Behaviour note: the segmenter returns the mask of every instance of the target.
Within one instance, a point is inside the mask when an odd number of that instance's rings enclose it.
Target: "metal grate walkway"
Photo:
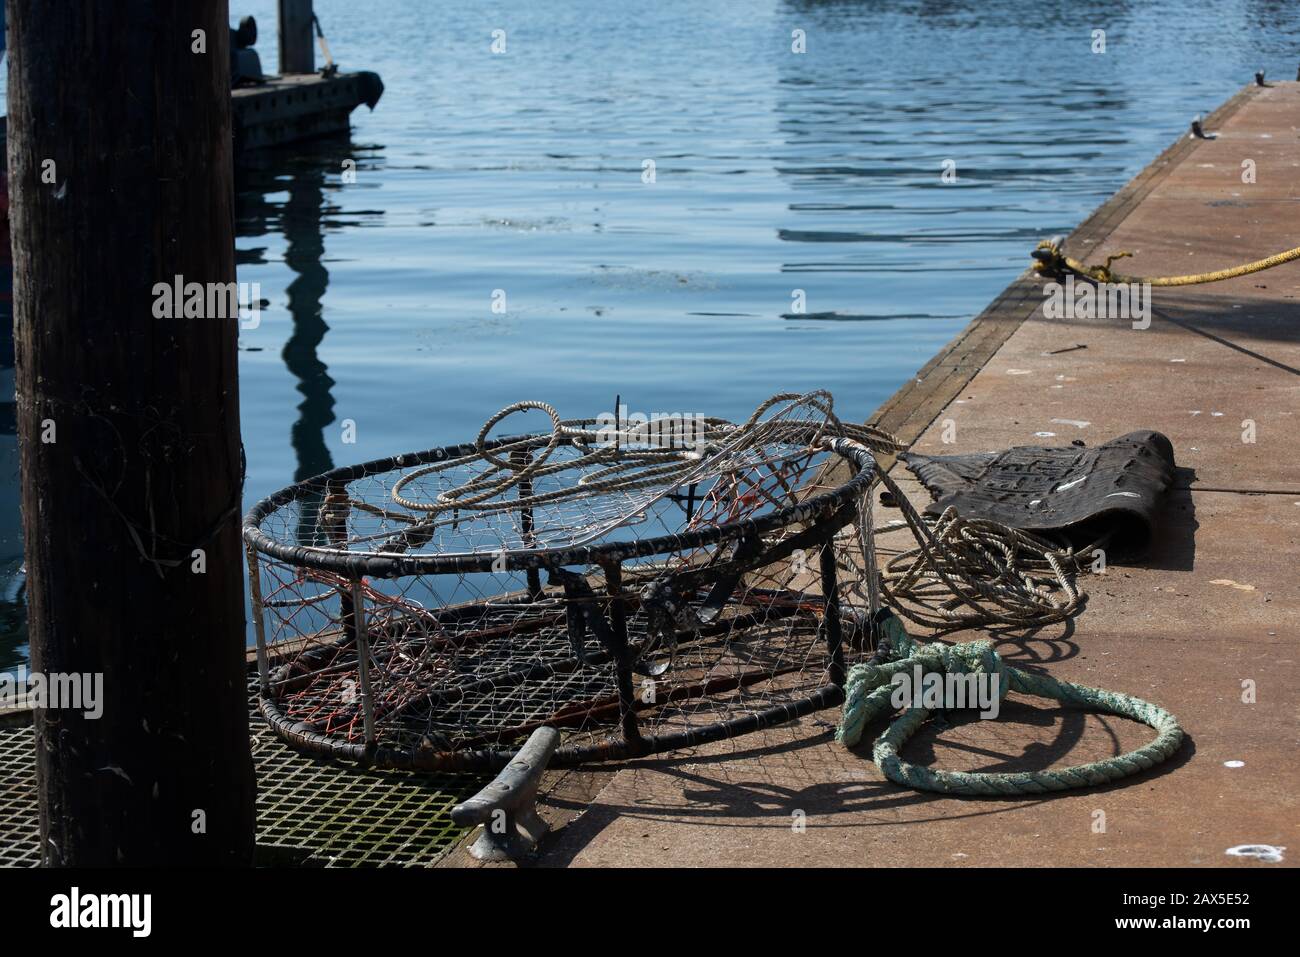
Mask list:
[[[429,866],[442,858],[465,832],[449,819],[452,805],[478,791],[486,780],[475,776],[358,770],[300,756],[274,737],[254,706],[250,719],[257,782],[258,864],[335,867],[380,866]],[[40,865],[34,734],[31,724],[0,727],[0,867],[23,867]]]

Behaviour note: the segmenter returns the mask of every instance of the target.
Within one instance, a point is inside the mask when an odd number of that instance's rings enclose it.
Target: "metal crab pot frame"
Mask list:
[[[768,728],[842,702],[846,655],[835,550],[837,533],[852,525],[876,475],[870,451],[843,438],[826,440],[816,469],[838,458],[852,475],[835,488],[801,498],[782,483],[789,501],[763,513],[633,540],[480,552],[404,554],[350,551],[345,528],[358,503],[349,501],[349,485],[509,445],[515,438],[452,446],[344,467],[286,488],[255,504],[244,520],[263,714],[276,734],[301,752],[378,767],[435,771],[495,771],[507,765],[522,739],[539,726],[559,727],[566,736],[549,764],[559,767],[667,752]],[[263,529],[269,517],[287,508],[312,530],[313,544],[292,543]],[[802,589],[780,584],[793,557],[813,554],[819,555]],[[507,576],[520,587],[484,596],[476,591],[487,575]],[[690,515],[697,499],[695,486],[668,496]],[[520,513],[525,538],[532,532],[532,509]],[[465,590],[478,593],[470,600],[445,600]]]

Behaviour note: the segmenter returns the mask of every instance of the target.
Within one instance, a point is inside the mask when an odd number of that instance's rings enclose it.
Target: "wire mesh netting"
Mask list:
[[[553,726],[565,737],[552,763],[562,765],[665,751],[756,730],[842,702],[845,668],[872,644],[877,614],[887,609],[938,634],[977,627],[1027,631],[1078,615],[1087,600],[1074,581],[1080,558],[1069,545],[950,510],[922,517],[875,458],[900,450],[897,440],[878,429],[839,421],[828,393],[774,395],[740,425],[696,415],[564,420],[544,402],[518,402],[489,418],[473,442],[338,469],[282,490],[254,507],[244,521],[260,662],[262,712],[276,733],[300,750],[373,765],[431,770],[499,769],[532,730]],[[492,439],[494,429],[515,414],[543,415],[549,429]],[[883,484],[901,518],[878,527],[872,521],[875,483]],[[880,564],[876,536],[905,528],[913,541]]]
[[[555,764],[661,751],[756,729],[836,702],[847,652],[836,581],[836,543],[851,539],[860,499],[872,486],[870,446],[893,447],[873,429],[838,424],[826,396],[774,396],[740,426],[701,417],[564,421],[544,403],[517,403],[488,420],[475,442],[341,469],[291,487],[255,506],[245,523],[264,670],[262,712],[286,741],[308,751],[388,766],[439,769],[499,767],[529,732],[548,725],[565,733]],[[493,440],[490,432],[510,414],[530,411],[546,414],[550,431]],[[845,466],[839,484],[823,481],[837,462]]]
[[[34,739],[34,734],[30,724],[11,723],[0,724],[0,836],[0,867],[36,867],[41,860]]]

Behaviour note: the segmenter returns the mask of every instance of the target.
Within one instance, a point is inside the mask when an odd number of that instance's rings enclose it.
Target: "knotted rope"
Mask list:
[[[1065,768],[1013,773],[969,772],[937,770],[912,765],[900,757],[901,748],[931,714],[923,707],[909,707],[874,743],[873,760],[890,780],[915,789],[966,796],[1000,796],[1034,794],[1105,784],[1144,771],[1169,758],[1180,746],[1184,734],[1173,715],[1156,705],[1122,693],[1083,686],[1021,671],[1002,662],[991,641],[983,640],[954,645],[917,644],[907,634],[899,619],[889,614],[879,623],[885,634],[887,660],[856,664],[848,673],[842,723],[835,738],[849,748],[860,742],[865,728],[878,715],[893,710],[893,675],[920,667],[923,674],[966,674],[997,675],[998,696],[1003,697],[1011,690],[1141,721],[1158,732],[1155,741],[1119,756]]]
[[[1113,272],[1110,267],[1118,259],[1131,257],[1132,253],[1124,251],[1108,257],[1104,265],[1089,266],[1064,254],[1059,242],[1054,240],[1042,240],[1032,254],[1034,272],[1053,278],[1060,278],[1068,272],[1099,283],[1124,284],[1148,284],[1152,286],[1176,286],[1209,283],[1251,274],[1269,269],[1282,264],[1300,259],[1300,246],[1263,259],[1238,266],[1214,271],[1170,277],[1140,277]]]

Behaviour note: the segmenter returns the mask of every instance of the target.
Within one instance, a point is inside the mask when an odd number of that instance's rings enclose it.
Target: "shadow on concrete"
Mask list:
[[[984,636],[994,641],[999,656],[1009,664],[1032,671],[1040,666],[1068,660],[1078,655],[1080,649],[1073,639],[1076,630],[1074,618],[1062,622],[1032,627],[1014,627],[1008,626],[984,629]]]
[[[576,820],[544,838],[533,866],[567,866],[607,827],[620,818],[673,822],[677,826],[768,828],[778,820],[791,821],[791,808],[799,808],[820,827],[847,828],[905,824],[1004,813],[1041,801],[1033,797],[961,814],[937,814],[901,822],[892,816],[885,820],[843,820],[827,824],[827,818],[852,814],[873,814],[896,808],[942,800],[941,796],[905,789],[885,780],[827,780],[825,754],[807,754],[813,749],[834,748],[843,763],[870,765],[870,743],[850,752],[834,744],[830,724],[814,737],[741,751],[705,756],[689,755],[663,760],[628,762],[624,771],[644,770],[669,777],[666,790],[690,803],[683,804],[660,802],[650,795],[628,805],[595,799]],[[774,780],[730,780],[723,766],[747,759],[782,760],[782,771],[774,777],[797,782],[801,777],[810,783],[779,784]],[[811,757],[804,775],[785,770],[802,756]],[[581,810],[577,805],[557,801],[558,806]]]
[[[1247,314],[1245,318],[1234,321],[1232,316],[1225,317],[1221,301],[1212,312],[1179,307],[1175,316],[1174,310],[1152,308],[1153,317],[1200,336],[1236,352],[1292,375],[1300,376],[1300,369],[1230,340],[1226,337],[1234,333],[1295,343],[1300,341],[1293,319],[1297,306],[1293,304],[1283,305],[1274,301],[1263,304],[1258,300],[1250,300],[1259,312]]]
[[[974,746],[943,735],[981,721],[976,711],[948,712],[925,724],[907,744],[907,760],[920,766],[932,766],[938,762],[937,747],[968,753],[984,760],[971,770],[989,773],[1013,773],[1059,765],[1087,763],[1103,758],[1094,749],[1090,757],[1070,757],[1082,741],[1089,714],[1096,717],[1109,738],[1108,756],[1118,756],[1136,745],[1124,746],[1112,725],[1116,722],[1135,725],[1126,719],[1063,706],[1033,707],[1020,701],[1008,699],[1003,704],[995,725],[999,730],[999,739],[1009,742],[1003,749]],[[1196,751],[1190,736],[1186,736],[1182,747],[1167,761],[1148,771],[1103,787],[1089,788],[1089,793],[1102,792],[1162,776],[1185,764]],[[1016,752],[1014,742],[1026,736],[1015,732],[1016,725],[1047,729],[1059,723],[1059,731],[1050,742],[1028,741]],[[1048,800],[1080,793],[1076,790],[1041,796],[1038,800]],[[1006,801],[1002,797],[972,798],[963,797],[962,801]],[[1155,736],[1148,728],[1144,733],[1148,739]]]
[[[1157,520],[1149,554],[1140,564],[1151,569],[1173,571],[1190,571],[1194,568],[1196,548],[1196,532],[1199,528],[1194,498],[1191,490],[1196,480],[1195,469],[1179,467],[1175,469],[1173,484],[1166,496]]]
[[[1161,335],[1183,330],[1202,336],[1232,350],[1294,375],[1300,375],[1300,371],[1291,364],[1258,349],[1259,341],[1300,345],[1300,329],[1294,319],[1300,300],[1238,296],[1226,297],[1221,293],[1192,292],[1189,286],[1176,291],[1167,288],[1157,289],[1152,307],[1150,328],[1141,332],[1145,335]],[[1041,321],[1071,327],[1072,334],[1103,325],[1128,325],[1129,320],[1118,318],[1041,319]],[[1237,340],[1243,338],[1256,340],[1256,349],[1242,345]]]
[[[568,866],[608,827],[620,818],[715,828],[769,828],[790,820],[793,808],[801,809],[820,828],[902,827],[1009,813],[1082,792],[1068,791],[1055,794],[956,798],[905,788],[886,780],[851,779],[853,773],[876,774],[870,758],[875,738],[888,724],[878,720],[860,745],[848,751],[833,742],[833,725],[821,718],[812,719],[821,731],[796,740],[722,753],[627,762],[622,772],[646,771],[655,777],[631,804],[605,798],[606,790],[588,805],[547,797],[542,803],[582,813],[569,824],[546,837],[528,866]],[[922,767],[936,764],[940,747],[977,757],[966,769],[987,772],[1008,773],[1100,759],[1096,745],[1086,757],[1068,760],[1083,738],[1089,712],[1067,707],[1036,707],[1008,699],[997,719],[999,747],[985,747],[953,739],[950,733],[980,719],[975,712],[946,713],[927,723],[907,745],[907,760]],[[1189,735],[1177,753],[1158,767],[1104,787],[1090,789],[1088,793],[1102,793],[1172,772],[1190,760],[1196,749]],[[762,779],[737,780],[738,761],[761,761],[772,768]],[[1119,718],[1097,716],[1110,740],[1106,752],[1116,756],[1127,750],[1110,724]],[[1037,729],[1058,727],[1053,741],[1029,741],[1015,729],[1027,726]],[[926,805],[938,805],[905,820],[888,811]],[[751,767],[738,772],[757,776],[762,773]]]

